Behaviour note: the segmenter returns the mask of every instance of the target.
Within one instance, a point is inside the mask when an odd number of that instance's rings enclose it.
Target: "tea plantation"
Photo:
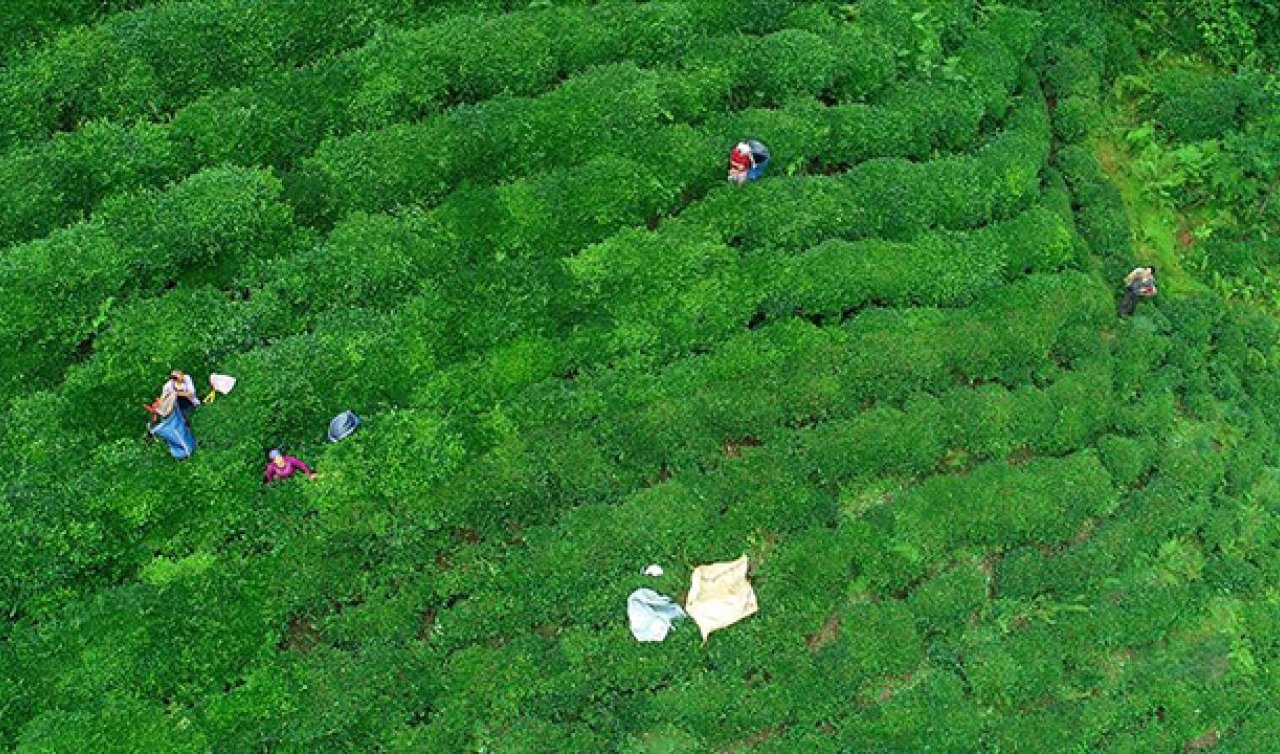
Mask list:
[[[303,752],[626,754],[1276,752],[1280,742],[1280,12],[1264,0],[1024,0],[1005,5],[963,0],[14,0],[0,20],[0,750],[28,753]],[[749,556],[760,612],[703,640],[686,620],[662,643],[638,643],[627,628],[627,594],[646,586],[682,601],[695,566]],[[146,433],[147,404],[172,370],[235,376],[236,388],[193,411],[194,454],[179,462]],[[773,155],[760,181],[726,182],[728,152],[743,138],[765,141]],[[1160,294],[1118,318],[1123,276],[1137,265],[1155,265]],[[262,484],[267,449],[304,458],[319,476]],[[342,442],[325,442],[329,418],[349,408],[364,424]]]

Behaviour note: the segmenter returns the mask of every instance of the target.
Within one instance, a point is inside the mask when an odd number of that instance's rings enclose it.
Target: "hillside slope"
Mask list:
[[[494,2],[183,0],[35,17],[0,72],[0,490],[0,745],[21,752],[1096,752],[1268,752],[1280,721],[1280,453],[1280,328],[1272,279],[1280,209],[1268,165],[1280,165],[1280,107],[1257,65],[1198,57],[1194,35],[1177,49],[1133,8],[1092,0],[985,7],[966,0]],[[760,613],[703,641],[686,621],[662,644],[638,644],[627,631],[626,596],[640,586],[683,598],[694,566],[749,555]],[[236,375],[237,389],[194,412],[195,454],[180,464],[142,437],[146,403],[172,368]],[[724,181],[729,147],[751,135],[774,155],[763,180],[738,187]],[[1155,261],[1162,291],[1127,320],[1115,314],[1124,272]],[[308,460],[321,475],[263,486],[265,451],[277,446]],[[328,418],[350,408],[366,422],[349,440],[324,443]]]

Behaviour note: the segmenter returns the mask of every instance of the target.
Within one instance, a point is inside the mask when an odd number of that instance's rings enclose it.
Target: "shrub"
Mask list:
[[[288,250],[293,232],[290,211],[278,201],[279,183],[259,172],[229,169],[202,173],[164,192],[149,192],[130,200],[110,203],[95,220],[58,232],[49,238],[11,249],[0,277],[10,300],[0,321],[0,335],[14,349],[0,357],[15,380],[44,380],[64,368],[80,343],[82,348],[90,346],[94,335],[105,325],[112,307],[139,295],[154,292],[183,278],[191,283],[225,281],[241,264]],[[32,355],[31,348],[47,349],[40,359],[44,372],[27,371]],[[54,263],[72,253],[77,264],[69,266]]]
[[[1219,138],[1241,126],[1247,117],[1247,112],[1253,107],[1252,100],[1258,97],[1257,83],[1245,76],[1223,77],[1182,69],[1174,68],[1155,78],[1155,121],[1171,140],[1189,142]]]
[[[834,81],[837,51],[827,40],[813,33],[797,29],[788,29],[763,36],[747,46],[742,79],[752,101],[762,101],[766,103],[781,103],[797,97],[815,96],[828,89]]]
[[[919,586],[908,599],[908,603],[922,632],[926,634],[953,633],[963,629],[975,613],[987,603],[987,578],[975,563],[962,563]]]
[[[177,160],[161,127],[147,124],[126,128],[104,121],[94,121],[71,133],[58,135],[54,140],[37,146],[16,148],[0,159],[0,188],[9,199],[0,208],[0,247],[42,236],[59,227],[85,218],[109,195],[118,191],[161,185],[178,176]]]
[[[306,9],[291,0],[246,4],[230,0],[210,0],[203,2],[149,5],[128,13],[113,15],[97,27],[76,29],[60,36],[53,45],[34,51],[0,72],[0,146],[40,138],[55,130],[70,130],[93,118],[131,120],[159,112],[170,112],[210,88],[247,83],[277,68],[299,65],[370,35],[380,23],[410,17],[404,0],[380,0],[373,3],[344,1]]]
[[[1066,143],[1073,144],[1082,142],[1091,131],[1098,125],[1099,107],[1097,101],[1089,97],[1077,96],[1063,99],[1058,104],[1054,114],[1054,129],[1059,139]]]

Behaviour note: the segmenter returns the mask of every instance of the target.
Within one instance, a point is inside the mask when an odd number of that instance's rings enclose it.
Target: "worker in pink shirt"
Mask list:
[[[300,471],[310,479],[317,476],[308,465],[295,456],[285,455],[278,449],[271,449],[268,453],[269,460],[264,475],[264,483],[271,483],[278,480],[287,478]]]

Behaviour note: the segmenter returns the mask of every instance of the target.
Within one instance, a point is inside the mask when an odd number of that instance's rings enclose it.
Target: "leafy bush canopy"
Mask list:
[[[1280,575],[1280,338],[1273,271],[1280,256],[1274,12],[1247,0],[1177,3],[729,0],[470,2],[247,0],[21,2],[0,17],[0,651],[0,746],[20,752],[996,752],[1270,750],[1279,715],[1272,680],[1280,658],[1273,584]],[[760,613],[701,643],[684,623],[661,645],[634,643],[625,625],[627,593],[647,586],[682,600],[696,565],[749,555]],[[144,438],[145,404],[175,367],[192,373],[203,395],[210,372],[235,375],[237,388],[193,412],[196,454],[180,464]],[[762,180],[735,187],[724,181],[728,149],[746,137],[765,141],[773,155]],[[1157,264],[1161,294],[1118,320],[1119,279],[1138,263]],[[320,475],[262,485],[267,449],[303,457]],[[323,440],[329,419],[347,409],[363,417],[360,430],[336,445]]]

